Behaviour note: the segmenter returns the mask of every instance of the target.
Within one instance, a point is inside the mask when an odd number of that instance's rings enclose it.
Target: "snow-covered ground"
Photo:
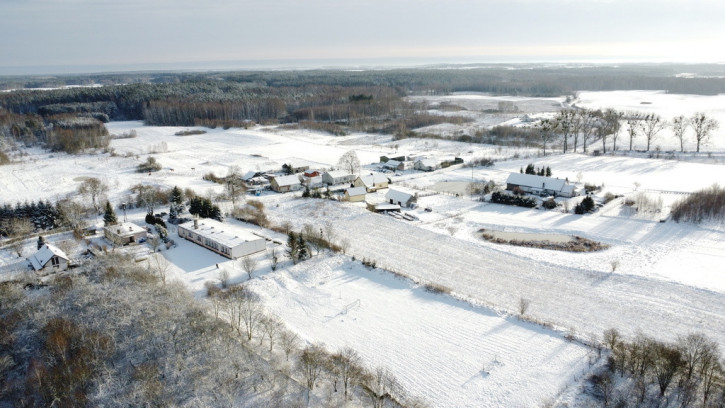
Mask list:
[[[535,149],[521,149],[433,140],[406,139],[393,142],[390,136],[358,134],[338,137],[311,132],[257,127],[250,129],[206,129],[206,135],[174,136],[181,127],[145,127],[139,122],[108,123],[110,133],[119,134],[135,128],[137,138],[112,140],[113,154],[68,155],[29,149],[22,162],[0,167],[0,204],[78,196],[76,190],[85,177],[97,177],[109,186],[108,198],[115,204],[130,199],[129,187],[138,184],[190,188],[203,195],[222,192],[222,186],[201,179],[208,172],[224,176],[233,165],[243,170],[279,170],[284,162],[304,160],[323,168],[334,166],[341,154],[354,149],[364,164],[376,163],[381,155],[425,155],[439,159],[491,157],[498,160],[494,167],[470,169],[459,165],[429,173],[406,171],[390,175],[392,184],[420,194],[419,208],[411,211],[420,221],[409,222],[367,212],[362,205],[298,198],[299,194],[264,194],[260,197],[272,222],[290,221],[297,227],[332,222],[338,240],[349,240],[351,254],[375,260],[379,266],[411,277],[411,282],[379,270],[368,270],[344,257],[319,257],[296,266],[284,262],[272,273],[265,253],[256,254],[260,266],[249,284],[264,297],[266,303],[306,340],[324,343],[332,349],[348,345],[358,349],[370,366],[387,365],[410,392],[438,406],[530,406],[553,398],[586,368],[587,349],[564,340],[562,334],[570,332],[583,339],[600,336],[603,330],[614,327],[629,335],[639,330],[663,340],[700,330],[725,348],[725,226],[718,224],[659,223],[672,203],[686,194],[724,181],[725,130],[716,130],[709,148],[714,156],[685,154],[677,160],[622,156],[554,155],[537,159]],[[604,186],[598,198],[609,192],[631,197],[641,191],[664,203],[661,213],[635,214],[619,199],[584,217],[555,210],[531,210],[478,202],[461,193],[462,182],[492,180],[501,185],[507,176],[530,163],[553,168],[554,177],[567,178],[581,188],[586,183]],[[160,252],[171,262],[167,279],[183,281],[201,298],[207,281],[218,282],[222,270],[229,271],[232,284],[248,280],[237,260],[233,262],[177,237],[177,247]],[[611,246],[605,251],[580,254],[501,245],[482,241],[476,232],[481,228],[515,232],[579,235]],[[715,114],[721,107],[718,97],[679,96],[655,93],[614,94],[581,92],[580,103],[592,107],[637,107],[675,112],[678,105]],[[555,331],[514,319],[520,298],[530,299],[527,316],[554,325]],[[0,250],[0,270],[5,278],[18,272],[18,257],[8,249]],[[155,157],[163,169],[154,173],[135,173],[135,167],[149,156]],[[454,296],[428,294],[419,284],[433,283],[449,288]],[[277,240],[286,240],[280,234],[227,221]],[[143,226],[143,211],[129,211],[129,220]],[[31,255],[35,239],[26,241],[25,257]],[[458,96],[458,105],[482,98]],[[674,141],[663,132],[662,147]],[[382,202],[384,190],[369,198]],[[651,105],[631,99],[641,94]],[[68,238],[49,236],[51,242]]]
[[[250,287],[261,295],[266,306],[286,321],[291,329],[302,334],[309,342],[321,342],[329,349],[336,350],[349,346],[358,351],[368,367],[385,366],[393,372],[407,391],[435,407],[473,407],[490,406],[525,407],[536,406],[543,401],[555,399],[559,391],[586,371],[593,352],[586,347],[566,340],[562,335],[533,324],[524,322],[438,294],[428,293],[424,288],[380,270],[371,270],[343,256],[315,258],[278,273],[266,275],[252,282]]]

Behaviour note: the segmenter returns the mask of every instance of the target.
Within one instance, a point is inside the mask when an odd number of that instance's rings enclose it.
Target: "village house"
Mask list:
[[[303,189],[298,176],[294,175],[288,175],[286,176],[275,176],[270,183],[271,189],[275,191],[280,193],[293,191]]]
[[[368,175],[364,175],[357,177],[353,183],[354,187],[365,187],[368,192],[374,192],[380,189],[384,188],[388,188],[389,180],[385,175],[378,173],[371,173]]]
[[[178,233],[179,237],[184,238],[214,252],[231,259],[236,259],[244,256],[263,251],[267,248],[265,239],[242,229],[233,227],[215,220],[209,219],[200,220],[196,219],[178,226]]]
[[[390,189],[386,194],[386,201],[390,204],[395,204],[401,207],[409,207],[413,206],[416,201],[416,197],[414,195],[404,192],[398,190]]]
[[[144,228],[132,223],[122,223],[115,225],[109,225],[104,228],[104,237],[111,242],[117,245],[125,245],[133,243],[137,243],[141,240],[147,238],[147,230]]]
[[[51,244],[46,243],[34,254],[31,257],[27,258],[31,266],[36,272],[46,270],[46,268],[57,270],[66,270],[70,262],[69,258],[63,251]]]
[[[562,179],[548,177],[529,174],[517,173],[511,173],[508,178],[506,184],[506,190],[512,191],[517,188],[526,193],[541,195],[550,195],[564,197],[573,197],[578,195],[575,186]]]
[[[286,163],[282,166],[283,170],[285,170],[292,174],[294,174],[306,171],[310,169],[310,164],[299,161],[295,161],[295,162]]]
[[[367,209],[374,212],[378,213],[397,212],[401,212],[401,207],[396,204],[391,204],[385,202],[381,203],[374,204],[370,203],[367,204]]]
[[[345,190],[344,199],[345,201],[354,202],[361,202],[365,201],[367,191],[365,187],[353,187]]]
[[[428,171],[433,171],[439,168],[439,163],[435,159],[425,158],[420,158],[415,161],[414,166],[415,170]]]
[[[353,182],[357,176],[351,174],[344,170],[334,170],[332,171],[328,171],[322,174],[322,179],[323,183],[330,185],[348,184]]]
[[[386,169],[393,170],[405,170],[405,165],[403,161],[392,160],[382,163],[382,167]]]

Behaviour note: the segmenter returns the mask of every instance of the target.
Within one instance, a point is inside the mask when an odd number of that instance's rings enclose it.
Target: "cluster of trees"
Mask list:
[[[14,207],[7,203],[0,207],[0,236],[18,236],[20,232],[18,229],[22,223],[29,227],[28,233],[35,231],[44,231],[54,229],[62,225],[63,218],[61,206],[51,204],[48,200],[37,202],[33,201],[29,203],[16,203]]]
[[[603,371],[592,376],[589,380],[592,394],[603,402],[603,406],[627,406],[631,404],[639,406],[720,407],[725,401],[725,380],[721,353],[715,342],[698,333],[681,336],[673,343],[664,342],[639,334],[631,341],[625,341],[616,329],[610,329],[604,332],[604,343],[611,351],[607,364]]]
[[[215,317],[226,320],[230,330],[235,333],[250,346],[258,339],[257,347],[269,346],[264,350],[272,356],[275,348],[284,353],[286,363],[293,359],[291,375],[304,385],[308,394],[321,387],[330,387],[336,405],[343,405],[355,395],[364,397],[360,401],[365,406],[380,408],[387,406],[397,407],[404,406],[424,406],[421,402],[406,395],[405,391],[391,372],[382,366],[370,371],[363,366],[360,356],[352,348],[346,347],[331,353],[320,344],[310,344],[301,348],[301,342],[297,335],[287,330],[282,322],[275,316],[265,313],[258,297],[243,286],[233,286],[226,289],[220,289],[212,284],[206,284]]]
[[[686,198],[676,203],[672,208],[671,213],[673,218],[676,222],[683,221],[695,222],[698,223],[707,220],[722,221],[725,217],[725,188],[715,185],[710,188],[694,192]]]
[[[520,173],[527,174],[543,176],[550,177],[552,176],[552,172],[550,167],[548,166],[539,168],[535,168],[533,164],[531,163],[527,165],[525,169],[523,168],[520,169]]]
[[[202,218],[209,218],[214,219],[219,221],[223,221],[223,217],[220,209],[217,205],[213,204],[211,200],[207,198],[195,196],[190,198],[189,203],[189,211],[192,215],[196,215]]]
[[[35,291],[23,289],[29,282],[2,282],[0,296],[3,300],[0,316],[0,405],[14,406],[20,403],[30,406],[104,406],[119,405],[230,406],[242,401],[251,406],[286,406],[305,399],[304,387],[275,369],[228,329],[229,325],[213,316],[180,285],[161,285],[152,270],[116,254],[108,254],[81,266],[78,274],[57,276],[47,283],[52,290]]]
[[[623,129],[626,129],[630,152],[633,148],[634,140],[639,137],[643,137],[646,141],[646,151],[649,151],[661,131],[669,127],[680,143],[680,147],[683,152],[688,133],[692,133],[696,144],[696,151],[699,152],[702,145],[707,143],[713,132],[719,125],[715,119],[708,117],[706,113],[699,112],[688,118],[681,115],[674,118],[670,124],[655,113],[623,112],[612,109],[605,110],[569,109],[563,109],[552,119],[543,119],[534,126],[538,133],[539,140],[545,155],[547,146],[554,143],[560,143],[563,153],[570,151],[576,152],[581,142],[582,149],[585,153],[597,141],[601,141],[601,152],[606,154],[608,144],[615,152]]]
[[[491,196],[491,202],[499,204],[511,205],[523,207],[528,208],[534,208],[537,204],[537,200],[534,198],[516,194],[510,194],[499,191],[494,191]]]
[[[161,170],[162,167],[161,164],[156,161],[155,157],[149,156],[146,161],[137,165],[136,170],[138,173],[155,172]]]

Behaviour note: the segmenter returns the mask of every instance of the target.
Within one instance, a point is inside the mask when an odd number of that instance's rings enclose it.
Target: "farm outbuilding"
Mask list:
[[[344,199],[345,201],[354,202],[360,202],[365,201],[367,190],[363,187],[352,187],[354,188],[349,188],[345,190]]]
[[[147,237],[147,230],[144,228],[132,223],[123,223],[115,225],[111,225],[104,227],[104,237],[110,241],[119,245],[125,245],[138,242]]]
[[[277,176],[273,178],[270,184],[271,185],[271,189],[277,192],[287,192],[299,190],[303,188],[301,184],[298,176],[294,175],[287,175],[285,176]]]
[[[506,189],[512,191],[516,188],[520,188],[523,192],[540,195],[542,194],[565,197],[573,197],[578,195],[574,185],[569,184],[567,180],[529,174],[517,173],[512,173],[508,176]]]
[[[228,258],[234,259],[258,252],[266,250],[266,243],[265,239],[241,228],[237,228],[211,219],[204,219],[202,220],[196,220],[182,224],[178,226],[178,235],[201,246]]]
[[[417,170],[426,171],[433,171],[439,168],[439,163],[435,159],[425,158],[421,158],[416,160],[413,167]]]
[[[395,204],[401,207],[411,207],[415,203],[416,199],[414,195],[404,192],[398,190],[390,189],[386,194],[386,201],[390,204]]]
[[[46,243],[34,254],[31,257],[27,258],[32,268],[36,271],[40,271],[48,268],[56,270],[67,270],[70,260],[68,256],[63,251],[51,244]]]

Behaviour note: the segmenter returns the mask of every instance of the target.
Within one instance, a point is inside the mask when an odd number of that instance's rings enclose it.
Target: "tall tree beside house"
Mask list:
[[[169,200],[170,204],[169,218],[173,219],[177,218],[180,214],[184,212],[185,208],[184,209],[183,199],[184,199],[182,190],[177,186],[172,189]]]
[[[360,161],[355,151],[351,150],[341,156],[338,162],[339,167],[344,170],[350,174],[357,174],[360,169]]]
[[[109,201],[106,201],[104,217],[103,216],[105,226],[113,225],[117,224],[117,218],[114,210]]]

